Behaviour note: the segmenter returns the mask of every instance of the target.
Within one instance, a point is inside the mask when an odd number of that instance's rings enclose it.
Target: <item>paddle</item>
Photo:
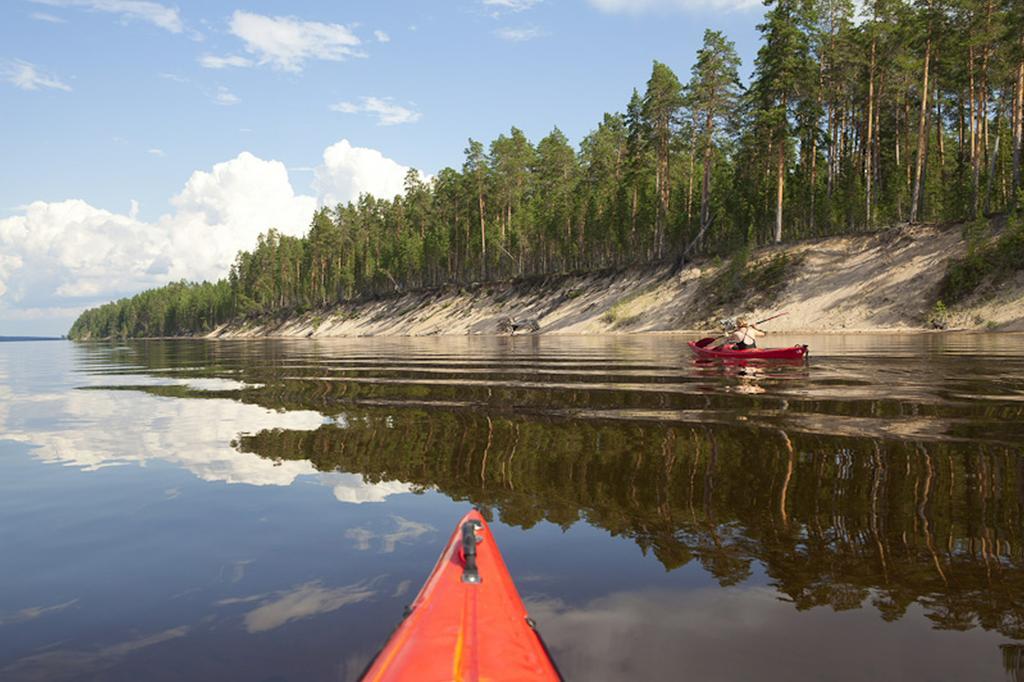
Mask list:
[[[720,335],[716,337],[706,337],[695,342],[695,346],[702,348],[706,347],[717,340],[726,335]],[[788,315],[788,312],[783,312],[758,321],[753,324],[759,325],[786,315]]]

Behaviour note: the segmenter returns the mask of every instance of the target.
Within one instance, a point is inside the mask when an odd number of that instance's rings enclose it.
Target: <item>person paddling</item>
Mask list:
[[[743,350],[757,348],[756,337],[766,335],[767,332],[757,327],[755,323],[748,322],[743,318],[737,319],[736,329],[730,334],[725,343],[719,346],[718,349],[729,347],[734,350]]]

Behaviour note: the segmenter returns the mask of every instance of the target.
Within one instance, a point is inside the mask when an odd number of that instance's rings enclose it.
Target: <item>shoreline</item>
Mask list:
[[[715,334],[721,319],[744,316],[755,321],[786,312],[765,327],[771,335],[858,335],[1024,331],[1024,271],[997,285],[990,283],[956,306],[939,305],[939,293],[950,259],[964,256],[967,250],[960,225],[904,225],[873,232],[812,239],[757,249],[740,265],[716,259],[693,261],[678,269],[666,264],[609,270],[586,274],[566,274],[393,293],[387,296],[298,312],[267,313],[234,320],[205,333],[152,338],[267,338],[280,339],[345,337],[508,336],[498,331],[500,320],[537,321],[539,335],[618,336],[645,334],[698,337]]]
[[[718,327],[718,319],[746,315],[758,320],[786,310],[788,315],[772,322],[768,330],[775,333],[894,334],[929,332],[937,325],[949,331],[1024,331],[1024,274],[988,293],[948,309],[935,305],[949,259],[967,253],[960,226],[897,226],[870,233],[821,238],[760,248],[751,254],[741,287],[730,276],[730,263],[709,259],[688,263],[678,271],[668,265],[577,275],[565,275],[400,293],[384,298],[288,315],[254,317],[225,324],[204,335],[208,338],[268,337],[287,338],[496,335],[498,322],[505,317],[537,320],[542,335],[691,334]]]

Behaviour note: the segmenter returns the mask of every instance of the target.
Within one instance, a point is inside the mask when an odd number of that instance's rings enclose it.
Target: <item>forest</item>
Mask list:
[[[461,169],[445,168],[428,178],[411,169],[402,195],[388,198],[365,195],[346,205],[320,207],[304,237],[292,237],[270,226],[250,251],[240,251],[226,279],[213,283],[178,282],[83,312],[70,331],[71,339],[199,334],[237,317],[298,312],[415,289],[679,262],[701,256],[740,257],[763,244],[873,230],[898,223],[970,222],[1019,210],[1024,129],[1024,3],[1019,0],[867,0],[858,15],[853,0],[765,0],[760,46],[748,80],[733,43],[719,31],[707,30],[688,77],[681,79],[668,65],[655,61],[645,85],[632,91],[623,112],[607,113],[576,148],[557,127],[535,144],[515,126],[488,144],[469,138]]]

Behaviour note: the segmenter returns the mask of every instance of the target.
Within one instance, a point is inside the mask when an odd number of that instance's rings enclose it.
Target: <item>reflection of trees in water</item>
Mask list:
[[[1004,669],[1007,674],[1008,678],[1011,682],[1024,682],[1024,646],[1011,644],[1005,644],[1000,646]]]
[[[398,480],[498,510],[505,522],[528,528],[542,519],[567,527],[581,518],[616,535],[630,537],[671,571],[695,559],[724,586],[749,578],[754,561],[762,564],[779,589],[799,610],[821,605],[850,610],[870,601],[888,621],[897,619],[916,601],[940,629],[965,629],[977,625],[1024,639],[1024,554],[1021,550],[1024,458],[1007,448],[802,435],[740,427],[687,427],[616,422],[519,419],[446,411],[364,409],[348,413],[348,427],[326,426],[314,431],[267,431],[239,437],[238,449],[274,459],[310,459],[319,469],[360,473],[372,482]]]

